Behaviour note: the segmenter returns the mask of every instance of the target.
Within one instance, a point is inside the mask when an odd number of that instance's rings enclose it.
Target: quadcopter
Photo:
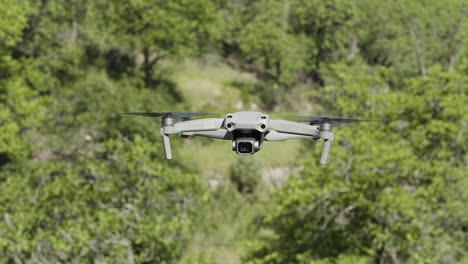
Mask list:
[[[198,136],[226,140],[232,140],[232,150],[241,155],[251,155],[259,151],[262,147],[265,141],[277,141],[295,139],[312,139],[316,141],[323,139],[324,143],[320,161],[321,164],[326,164],[328,155],[333,139],[332,127],[336,124],[341,123],[349,123],[367,121],[358,119],[311,116],[287,116],[288,119],[299,121],[299,122],[271,119],[269,115],[260,112],[246,111],[229,113],[223,118],[209,118],[193,119],[191,118],[207,115],[214,115],[210,113],[172,112],[127,112],[121,114],[151,117],[160,117],[162,121],[162,127],[160,131],[162,138],[166,159],[172,159],[172,155],[170,143],[170,135],[180,133],[181,138],[186,138],[192,136]],[[299,123],[301,122],[306,122],[309,124]]]

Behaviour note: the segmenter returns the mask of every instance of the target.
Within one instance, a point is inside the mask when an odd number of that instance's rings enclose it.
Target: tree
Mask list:
[[[246,57],[246,61],[254,61],[259,63],[265,72],[266,78],[271,78],[283,85],[288,86],[292,85],[295,81],[298,71],[304,67],[304,60],[305,52],[303,39],[290,34],[288,29],[289,25],[288,17],[289,11],[286,3],[282,3],[278,1],[269,2],[264,0],[257,8],[258,12],[247,25],[244,26],[240,33],[239,38],[240,47]]]
[[[353,58],[355,52],[353,47],[356,36],[356,26],[360,17],[355,3],[350,1],[337,0],[331,1],[309,1],[298,0],[294,1],[290,1],[291,5],[290,24],[291,31],[296,35],[304,35],[307,39],[305,45],[307,49],[306,58],[306,68],[307,72],[313,71],[319,73],[322,66],[326,66],[332,62],[341,61]]]
[[[101,20],[101,26],[111,33],[112,40],[119,44],[121,48],[126,47],[135,56],[142,55],[141,69],[144,74],[146,85],[150,85],[154,67],[161,58],[168,57],[181,56],[185,54],[197,54],[203,49],[211,44],[216,39],[219,21],[215,6],[211,0],[204,0],[190,1],[186,0],[168,1],[155,0],[149,1],[134,0],[126,2],[114,1],[103,3],[106,7],[103,13],[105,19]]]
[[[336,138],[332,152],[333,162],[317,170],[320,147],[315,148],[313,158],[305,160],[298,175],[290,180],[285,188],[275,196],[280,205],[267,217],[267,223],[276,232],[276,237],[254,244],[255,249],[247,259],[252,263],[347,263],[358,261],[380,263],[419,263],[424,262],[448,263],[468,261],[466,238],[466,227],[468,216],[461,206],[468,202],[466,167],[465,160],[468,143],[463,135],[467,133],[466,125],[468,109],[465,105],[468,79],[460,72],[446,72],[437,67],[429,69],[427,77],[407,80],[408,90],[392,90],[387,83],[389,73],[387,69],[378,70],[365,66],[350,67],[341,65],[333,67],[333,74],[328,78],[327,96],[341,113],[368,113],[373,109],[374,115],[382,118],[383,123],[372,123],[336,129]]]
[[[436,3],[424,0],[408,2],[404,1],[389,2],[365,1],[358,1],[362,16],[358,28],[357,36],[360,50],[364,58],[371,64],[381,64],[394,67],[399,74],[405,76],[426,75],[430,65],[439,64],[446,70],[453,70],[459,62],[459,58],[464,56],[467,36],[466,17],[467,6],[465,1],[440,1]]]
[[[36,125],[44,117],[40,115],[44,108],[44,99],[38,96],[44,87],[46,79],[41,76],[39,72],[29,65],[30,61],[26,60],[22,61],[15,60],[12,55],[16,44],[20,41],[22,32],[27,26],[26,22],[28,13],[22,1],[6,1],[0,13],[0,113],[0,168],[16,160],[25,158],[30,154],[31,148],[29,142],[24,139],[24,135],[28,130]]]
[[[190,206],[199,199],[203,191],[193,173],[175,162],[168,166],[164,161],[162,147],[156,132],[158,125],[147,120],[123,118],[113,114],[136,104],[147,105],[162,105],[166,99],[154,95],[154,91],[150,90],[134,93],[135,88],[130,84],[117,83],[102,73],[87,74],[85,79],[68,85],[52,94],[47,109],[43,108],[47,118],[41,120],[40,126],[33,127],[29,136],[23,136],[26,145],[35,139],[34,148],[0,170],[0,202],[1,206],[0,213],[4,218],[0,223],[0,240],[1,262],[77,262],[81,263],[100,262],[126,263],[131,262],[155,262],[177,263],[182,254],[182,250],[189,235],[193,211]]]
[[[137,93],[134,86],[140,82],[139,78],[122,78],[114,81],[99,63],[90,64],[86,55],[89,35],[97,29],[85,23],[97,10],[80,6],[77,2],[49,1],[36,2],[32,5],[9,1],[0,10],[0,70],[1,74],[0,85],[0,216],[0,262],[22,263],[27,262],[73,262],[80,263],[103,262],[154,262],[177,263],[189,234],[193,212],[189,206],[197,200],[203,191],[191,171],[176,163],[169,166],[162,162],[161,146],[154,123],[136,119],[124,119],[114,114],[138,105],[142,107],[170,104],[171,96],[160,96],[146,89]],[[76,37],[67,38],[75,31]]]
[[[261,1],[254,4],[241,2],[227,4],[224,16],[229,22],[225,39],[225,46],[231,49],[238,47],[244,60],[250,63],[257,63],[264,72],[261,76],[266,79],[272,79],[287,88],[297,83],[298,76],[305,75],[311,77],[320,83],[321,81],[318,75],[321,63],[346,57],[349,43],[353,37],[350,31],[357,21],[357,13],[354,5],[348,1],[335,1],[329,2],[317,1],[283,0],[281,1]]]

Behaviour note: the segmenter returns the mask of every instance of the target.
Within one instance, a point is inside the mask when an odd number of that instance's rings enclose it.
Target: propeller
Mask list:
[[[376,120],[371,120],[357,119],[351,118],[331,117],[311,116],[284,116],[287,118],[299,121],[308,122],[311,124],[318,124],[329,123],[333,124],[342,123],[350,123],[365,122],[374,121]]]
[[[120,113],[118,114],[133,115],[149,117],[171,117],[177,119],[190,119],[196,116],[211,115],[215,113],[205,113],[185,112],[123,112],[125,113]]]

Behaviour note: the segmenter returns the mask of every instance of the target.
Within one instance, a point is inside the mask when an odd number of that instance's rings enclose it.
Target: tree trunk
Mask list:
[[[143,53],[144,59],[142,69],[143,69],[145,86],[147,88],[151,88],[153,80],[153,71],[154,67],[158,61],[164,57],[163,55],[157,55],[153,54],[149,48],[145,48],[143,49]]]
[[[420,73],[422,76],[426,76],[427,74],[426,67],[424,61],[424,56],[419,39],[418,39],[415,28],[414,29],[413,25],[409,24],[408,26],[410,34],[411,37],[414,43],[416,55],[417,57],[420,69]]]

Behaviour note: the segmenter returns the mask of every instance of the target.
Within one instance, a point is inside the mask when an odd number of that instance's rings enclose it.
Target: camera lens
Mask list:
[[[253,149],[252,143],[248,142],[239,142],[238,145],[238,152],[241,153],[252,153],[252,149]]]

